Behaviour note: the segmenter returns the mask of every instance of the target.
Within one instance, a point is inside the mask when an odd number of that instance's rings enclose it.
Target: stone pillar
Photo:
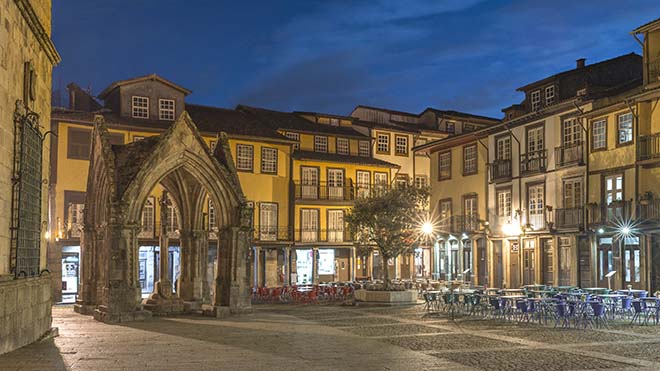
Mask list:
[[[290,279],[291,273],[291,267],[290,263],[291,255],[291,251],[290,247],[286,247],[285,249],[284,247],[284,270],[283,268],[284,280],[283,285],[286,286],[291,285]]]
[[[200,248],[199,255],[199,260],[200,278],[202,282],[202,303],[210,303],[210,287],[208,277],[209,235],[207,230],[205,236],[207,238],[200,240],[199,244]]]
[[[315,247],[311,250],[313,250],[313,263],[312,278],[311,283],[313,284],[317,284],[319,279],[318,274],[318,248]]]
[[[78,297],[74,306],[74,311],[81,314],[91,315],[96,308],[97,278],[95,272],[97,268],[95,262],[97,254],[95,247],[97,243],[97,232],[93,226],[89,225],[84,225],[81,237],[80,245],[81,249],[80,255],[79,292]]]
[[[256,287],[265,286],[265,276],[263,281],[262,282],[261,275],[262,268],[261,265],[261,247],[254,247],[254,286]]]
[[[172,294],[172,284],[169,278],[169,242],[167,234],[168,218],[168,207],[170,204],[167,191],[163,190],[160,202],[161,224],[161,228],[159,241],[160,249],[159,255],[160,259],[159,270],[159,278],[154,287],[154,294],[158,294],[163,298],[171,298]]]
[[[355,247],[351,247],[350,249],[349,266],[350,272],[349,277],[350,281],[355,281],[356,279],[356,268],[357,270],[356,261],[357,263],[356,256],[356,251]]]
[[[204,250],[204,246],[208,246],[207,232],[202,230],[182,230],[180,233],[181,255],[181,272],[178,281],[177,291],[180,298],[185,301],[202,303],[203,291],[202,268],[200,252]]]
[[[229,314],[249,313],[252,311],[250,297],[250,280],[248,275],[250,262],[248,258],[251,244],[251,227],[249,223],[249,216],[245,217],[242,212],[241,225],[227,228],[221,232],[218,242],[218,248],[217,271],[214,286],[214,302],[213,314],[217,317],[223,317]]]

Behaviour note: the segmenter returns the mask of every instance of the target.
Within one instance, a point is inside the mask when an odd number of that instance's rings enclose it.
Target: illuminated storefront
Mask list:
[[[155,283],[158,279],[159,271],[159,246],[140,246],[139,251],[139,258],[138,277],[140,284],[143,298],[148,297],[153,291]],[[169,246],[169,266],[170,280],[173,285],[173,291],[176,292],[177,281],[180,273],[180,248],[177,246]]]

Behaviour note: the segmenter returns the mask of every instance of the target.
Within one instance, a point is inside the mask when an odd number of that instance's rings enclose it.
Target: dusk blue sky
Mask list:
[[[521,101],[523,96],[515,88],[549,75],[575,67],[575,58],[587,58],[587,64],[632,52],[641,53],[641,48],[629,33],[634,28],[660,16],[660,0],[489,0],[380,0],[358,1],[336,0],[269,1],[179,0],[60,0],[53,2],[53,40],[63,59],[53,75],[54,89],[73,81],[97,94],[111,82],[152,73],[156,73],[193,91],[187,102],[232,108],[239,103],[289,111],[298,110],[346,114],[359,104],[418,112],[429,106],[500,117],[502,108]]]

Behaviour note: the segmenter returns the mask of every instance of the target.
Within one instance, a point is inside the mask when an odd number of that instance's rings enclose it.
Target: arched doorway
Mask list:
[[[161,254],[160,280],[145,308],[165,313],[182,311],[184,300],[191,307],[199,307],[205,297],[207,232],[204,227],[203,206],[208,198],[215,206],[215,219],[220,231],[215,277],[212,284],[213,298],[212,309],[206,312],[222,315],[251,310],[248,276],[248,258],[251,235],[251,210],[247,207],[229,151],[226,136],[221,133],[214,153],[209,150],[186,112],[163,134],[125,145],[109,145],[109,135],[101,118],[97,118],[92,139],[92,149],[85,205],[84,230],[81,246],[82,289],[75,310],[81,313],[93,313],[96,319],[107,322],[120,322],[138,319],[151,313],[142,309],[138,257],[138,235],[140,231],[143,207],[155,186],[159,185],[168,191],[169,197],[161,197],[161,201],[170,200],[177,205],[181,253],[181,270],[174,296],[166,270],[167,253]],[[167,233],[160,237],[161,252],[168,250]]]

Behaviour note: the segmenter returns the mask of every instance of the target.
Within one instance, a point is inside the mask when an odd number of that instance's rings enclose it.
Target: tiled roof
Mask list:
[[[279,134],[275,128],[265,125],[254,115],[243,111],[190,104],[186,104],[186,110],[189,114],[194,122],[202,132],[218,132],[223,131],[230,135],[241,135],[259,137],[265,137],[273,139],[289,140]]]
[[[359,105],[355,107],[353,111],[354,111],[359,108],[361,108],[373,110],[386,112],[392,114],[409,116],[414,117],[418,117],[419,115],[414,113],[384,108],[375,107],[371,106],[363,105]]]
[[[319,152],[295,150],[291,158],[302,160],[315,160],[331,162],[348,163],[368,165],[372,165],[395,168],[399,168],[399,165],[394,164],[378,159],[370,157],[347,155],[341,155],[334,153],[325,153]]]
[[[190,95],[191,91],[176,84],[155,74],[147,75],[124,80],[116,81],[111,84],[102,91],[98,96],[99,98],[103,99],[112,91],[118,87],[139,82],[152,80],[153,81],[158,81],[173,88],[182,92],[186,95]]]
[[[333,135],[356,137],[362,138],[366,138],[367,136],[358,132],[351,127],[341,126],[333,126],[325,124],[321,124],[310,121],[294,113],[284,112],[241,105],[235,109],[253,116],[259,122],[274,129],[288,130],[312,133],[323,133]]]

